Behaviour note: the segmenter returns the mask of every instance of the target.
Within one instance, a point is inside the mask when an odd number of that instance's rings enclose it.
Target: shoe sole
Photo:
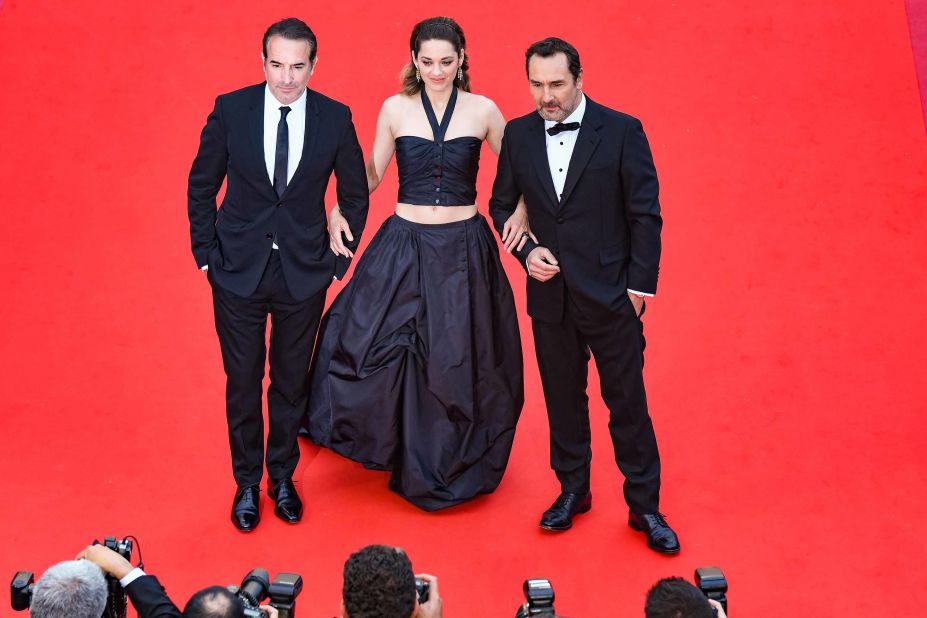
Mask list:
[[[296,524],[300,522],[302,517],[302,513],[296,520],[292,520],[281,515],[275,510],[274,514],[277,518],[286,523],[291,524]]]
[[[654,546],[648,542],[647,546],[652,550],[665,555],[674,555],[679,553],[681,549],[677,548],[672,550],[668,550]]]
[[[247,528],[241,528],[233,519],[232,523],[236,530],[243,533],[249,533],[254,531],[260,522],[260,520],[254,523],[251,527]]]
[[[541,524],[539,527],[543,530],[554,532],[560,532],[568,530],[572,528],[572,522],[571,524],[563,527],[549,526]]]
[[[540,524],[539,527],[544,530],[555,532],[560,532],[568,530],[572,528],[572,520],[568,525],[564,526],[551,526]],[[591,501],[590,503],[579,509],[574,513],[573,518],[577,515],[583,514],[589,512],[591,509]]]

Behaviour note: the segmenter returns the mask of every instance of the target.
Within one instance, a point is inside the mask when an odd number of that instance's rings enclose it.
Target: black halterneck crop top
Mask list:
[[[440,125],[423,87],[421,93],[424,108],[433,132],[434,141],[416,136],[399,136],[395,141],[399,181],[398,202],[407,204],[441,206],[472,205],[476,200],[476,183],[482,139],[468,135],[444,141],[444,136],[455,107],[458,89],[453,90]]]

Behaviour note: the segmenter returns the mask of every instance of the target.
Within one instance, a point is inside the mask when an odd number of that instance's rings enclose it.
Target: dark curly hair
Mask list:
[[[344,565],[343,580],[343,601],[349,618],[409,618],[415,607],[416,592],[414,576],[410,560],[401,549],[382,545],[370,545],[352,554]]]
[[[663,578],[654,585],[648,593],[645,604],[645,618],[713,618],[714,610],[709,604],[705,595],[694,585],[679,577]]]
[[[409,48],[412,55],[416,57],[420,51],[422,43],[429,40],[442,40],[450,42],[458,54],[464,50],[463,62],[460,67],[463,77],[459,80],[455,77],[455,84],[464,91],[470,92],[469,59],[465,51],[466,47],[466,42],[464,34],[461,28],[452,18],[439,16],[426,19],[415,25],[411,34]],[[416,76],[416,68],[414,63],[410,61],[402,70],[401,77],[403,85],[402,93],[411,96],[417,94],[422,87]]]

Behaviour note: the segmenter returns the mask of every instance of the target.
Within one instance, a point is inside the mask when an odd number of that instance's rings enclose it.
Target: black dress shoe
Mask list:
[[[268,495],[275,500],[275,515],[286,522],[295,524],[300,521],[303,510],[303,506],[292,480],[288,478],[271,484],[268,489]]]
[[[661,513],[638,514],[629,511],[628,525],[633,529],[647,533],[647,546],[658,552],[666,554],[677,554],[680,550],[680,545],[676,534],[669,526]]]
[[[574,493],[562,492],[549,509],[545,511],[541,519],[540,528],[552,531],[563,531],[572,528],[572,519],[574,515],[588,512],[591,507],[591,491],[583,495]]]
[[[256,528],[260,520],[259,504],[260,500],[260,492],[258,484],[257,485],[239,488],[234,496],[231,514],[231,519],[236,528],[243,532],[250,532]]]

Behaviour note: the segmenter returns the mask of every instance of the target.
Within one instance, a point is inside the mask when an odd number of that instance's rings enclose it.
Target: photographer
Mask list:
[[[442,618],[442,602],[439,594],[437,577],[426,574],[414,575],[410,560],[401,549],[380,545],[370,545],[352,554],[344,565],[341,618]],[[424,583],[424,593],[416,585],[416,577]],[[427,595],[427,599],[421,600],[422,595]]]
[[[167,596],[156,577],[147,575],[139,568],[133,567],[129,561],[118,553],[102,545],[89,545],[77,555],[76,560],[85,560],[95,565],[119,581],[141,618],[177,618],[181,616],[180,612]]]
[[[103,573],[97,566],[83,561],[65,561],[50,567],[37,582],[33,591],[29,609],[31,618],[99,618],[102,614],[106,604],[108,592]]]
[[[720,603],[714,600],[708,599],[699,588],[682,578],[674,577],[661,579],[648,593],[645,605],[645,618],[727,618]]]
[[[183,618],[242,618],[245,609],[240,599],[226,588],[219,586],[212,586],[198,592],[191,597],[184,609]],[[260,606],[267,614],[268,618],[277,618],[277,610],[269,605]]]
[[[166,594],[156,577],[144,573],[140,568],[134,567],[123,557],[116,552],[101,545],[90,545],[78,554],[77,558],[94,564],[105,572],[118,579],[141,618],[225,618],[242,618],[244,614],[244,607],[236,596],[226,589],[217,586],[208,588],[194,594],[188,602],[182,614]],[[277,618],[277,610],[269,606],[260,606],[270,618]],[[99,618],[101,611],[91,618]],[[106,590],[104,585],[104,603]],[[49,614],[47,618],[55,618]]]

